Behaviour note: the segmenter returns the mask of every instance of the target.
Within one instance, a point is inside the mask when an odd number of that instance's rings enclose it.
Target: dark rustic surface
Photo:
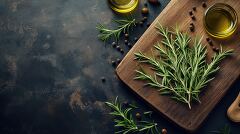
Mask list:
[[[140,106],[142,110],[147,111],[152,109],[130,92],[128,88],[117,78],[111,65],[110,61],[124,56],[107,44],[105,45],[96,38],[97,34],[95,27],[98,22],[104,23],[108,25],[112,24],[111,19],[120,17],[112,12],[108,7],[106,1],[98,0],[0,0],[0,108],[0,134],[112,134],[114,131],[112,119],[107,113],[110,112],[105,108],[104,101],[113,100],[117,95],[122,100],[127,100],[135,103]],[[227,108],[237,95],[240,88],[239,80],[238,79],[223,99],[211,113],[200,129],[196,133],[202,134],[222,127],[226,124],[230,125],[234,134],[238,134],[240,130],[239,124],[232,123],[227,119],[226,114]],[[155,114],[153,118],[157,121],[162,128],[167,128],[170,133],[185,134],[185,132],[175,126],[160,116]],[[151,12],[149,21],[151,22],[158,15],[168,2],[161,0],[162,5],[158,7],[154,7],[150,6]],[[140,36],[146,28],[146,25],[142,29],[138,28],[131,36]],[[134,14],[138,18],[142,17],[138,9]],[[102,75],[106,78],[106,82],[102,84],[101,79]],[[128,48],[124,47],[126,53]]]

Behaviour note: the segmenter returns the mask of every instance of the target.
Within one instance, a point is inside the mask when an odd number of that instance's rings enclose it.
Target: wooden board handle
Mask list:
[[[235,100],[230,106],[228,109],[227,114],[230,120],[232,120],[234,122],[240,122],[240,92],[239,94]]]

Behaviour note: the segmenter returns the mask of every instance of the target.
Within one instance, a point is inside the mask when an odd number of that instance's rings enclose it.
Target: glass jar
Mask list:
[[[206,10],[203,21],[204,21],[204,25],[207,32],[213,37],[221,39],[229,37],[236,31],[238,22],[237,14],[236,12],[231,6],[224,3],[217,3],[213,5]]]
[[[108,0],[109,2],[110,7],[115,11],[121,13],[126,13],[130,12],[136,8],[138,4],[138,0]]]

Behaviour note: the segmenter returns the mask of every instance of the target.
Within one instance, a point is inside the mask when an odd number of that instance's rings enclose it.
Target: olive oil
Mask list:
[[[237,23],[237,16],[234,10],[228,5],[220,3],[217,4],[211,7],[207,11],[205,15],[204,24],[205,22],[205,28],[206,28],[208,33],[214,37],[219,38],[225,38],[230,36],[235,32]]]
[[[109,2],[110,7],[115,11],[121,13],[126,13],[130,12],[136,8],[138,4],[138,0],[108,0]]]

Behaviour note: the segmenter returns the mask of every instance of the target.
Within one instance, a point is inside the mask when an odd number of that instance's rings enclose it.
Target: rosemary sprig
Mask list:
[[[231,130],[229,126],[227,125],[225,125],[224,128],[223,128],[218,131],[211,131],[211,133],[220,134],[231,134]]]
[[[121,129],[118,131],[114,133],[119,134],[129,134],[136,133],[153,134],[160,134],[160,133],[157,127],[157,123],[153,122],[145,121],[138,121],[134,120],[134,119],[131,113],[129,112],[131,112],[133,108],[132,107],[128,108],[123,108],[119,101],[117,96],[115,100],[113,103],[109,102],[105,102],[107,106],[108,106],[114,111],[110,113],[111,115],[115,116],[114,123],[115,121],[115,127]]]
[[[164,28],[159,24],[156,28],[161,36],[163,36],[161,43],[158,42],[154,47],[160,55],[156,56],[148,56],[141,52],[135,53],[135,59],[142,63],[149,64],[154,72],[154,75],[150,75],[142,69],[136,71],[137,75],[134,79],[147,81],[146,85],[156,88],[160,91],[160,94],[169,94],[174,99],[181,102],[186,103],[191,110],[191,102],[194,101],[200,102],[199,95],[203,87],[204,87],[213,79],[212,74],[219,70],[219,66],[216,65],[228,55],[233,51],[231,50],[223,51],[222,47],[220,48],[220,52],[215,54],[210,64],[206,63],[206,57],[207,51],[206,46],[201,44],[202,37],[201,39],[194,38],[193,43],[193,47],[189,46],[191,40],[190,36],[185,33],[181,33],[178,29],[174,32],[168,30],[168,28]]]
[[[129,30],[131,27],[136,25],[136,20],[134,19],[126,19],[121,20],[115,20],[113,21],[117,23],[120,25],[116,28],[118,29],[110,29],[105,26],[101,24],[98,24],[96,27],[97,31],[98,29],[100,33],[98,36],[99,39],[103,41],[106,41],[113,37],[115,40],[119,40],[121,33],[125,33],[130,31]]]

